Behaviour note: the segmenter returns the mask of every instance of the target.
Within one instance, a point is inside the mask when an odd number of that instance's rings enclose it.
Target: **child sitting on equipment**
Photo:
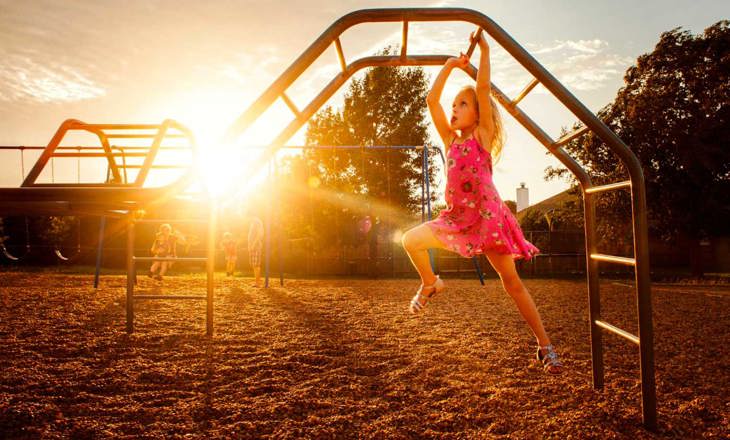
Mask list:
[[[229,232],[225,232],[221,243],[222,249],[223,249],[226,261],[226,275],[230,276],[234,275],[237,258],[237,241],[233,237],[233,235]]]
[[[165,223],[160,226],[152,246],[150,250],[153,256],[162,258],[173,257],[177,257],[176,252],[176,246],[177,238],[172,232],[172,228],[170,224]],[[164,275],[171,265],[172,261],[154,261],[150,268],[148,275],[151,278],[161,281]]]

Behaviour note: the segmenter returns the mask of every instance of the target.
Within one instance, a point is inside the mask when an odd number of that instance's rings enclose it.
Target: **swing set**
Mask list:
[[[593,382],[594,389],[602,389],[604,384],[603,332],[614,334],[638,346],[639,351],[643,422],[647,429],[656,430],[656,402],[646,192],[642,167],[638,159],[628,146],[505,31],[485,14],[465,8],[396,8],[359,10],[341,17],[330,26],[268,87],[228,129],[222,142],[233,144],[276,100],[281,99],[292,112],[294,119],[286,125],[257,160],[245,164],[239,175],[252,175],[252,171],[263,166],[327,101],[350,77],[363,68],[379,66],[441,66],[451,55],[416,55],[408,53],[408,32],[410,22],[459,22],[472,24],[489,35],[515,60],[534,77],[515,98],[510,98],[492,83],[491,90],[495,100],[574,175],[580,184],[584,205],[586,261]],[[159,203],[174,200],[191,183],[191,167],[174,183],[154,188],[143,187],[142,183],[150,170],[161,141],[172,136],[180,136],[193,140],[190,131],[171,120],[155,125],[86,124],[71,120],[63,124],[19,188],[0,188],[0,215],[15,212],[33,215],[58,215],[59,211],[72,215],[86,214],[132,216],[135,211]],[[633,257],[606,255],[597,250],[596,223],[596,199],[601,193],[621,189],[630,190],[632,205]],[[638,317],[638,334],[634,335],[603,320],[601,316],[599,285],[599,264],[619,264],[634,268]],[[91,185],[77,184],[44,184],[35,182],[50,158],[62,154],[96,154],[106,158],[112,177],[111,181]],[[366,23],[400,23],[402,27],[402,42],[399,54],[368,56],[348,62],[339,37],[351,27]],[[615,154],[631,177],[626,181],[597,185],[588,173],[562,146],[590,133],[599,138]],[[537,85],[541,85],[571,112],[582,124],[578,129],[554,140],[520,108],[519,104]],[[334,45],[341,70],[306,106],[299,108],[286,93],[287,89],[329,48]],[[110,146],[110,129],[127,130],[145,128],[154,130],[152,146],[148,146],[136,180],[132,183],[123,179],[121,170],[131,168],[116,162],[119,153]],[[68,129],[85,130],[98,135],[101,145],[93,152],[61,153],[57,148],[60,140]],[[130,221],[128,230],[127,329],[132,332],[134,255],[133,232],[134,222]],[[212,265],[214,245],[209,242],[207,263],[208,281],[207,330],[212,335]],[[471,78],[476,79],[477,68],[470,63],[464,70]],[[211,209],[211,231],[215,224],[215,210]],[[471,57],[475,48],[474,41],[466,52]],[[122,138],[135,136],[127,133]]]
[[[24,230],[25,244],[20,248],[24,251],[19,254],[11,252],[5,243],[0,244],[0,250],[5,259],[11,262],[19,262],[25,260],[31,253],[32,249],[28,216],[24,215]],[[59,261],[66,263],[76,261],[81,254],[81,218],[76,216],[76,237],[75,252],[69,256],[65,256],[58,242],[52,246],[54,254]],[[0,146],[0,151],[14,150],[19,152],[20,156],[21,176],[24,181],[26,177],[25,162],[25,150],[38,150],[42,151],[46,147],[36,146]],[[55,184],[55,158],[51,157],[50,164],[51,182]],[[76,170],[77,174],[77,183],[80,182],[80,157],[78,157]],[[80,147],[73,148],[65,147],[66,150],[73,149],[80,153]]]
[[[445,168],[445,159],[442,149],[436,146],[331,146],[315,145],[297,146],[285,145],[280,149],[293,150],[325,150],[332,151],[332,170],[337,170],[335,151],[359,151],[360,170],[365,170],[365,157],[373,152],[385,152],[386,202],[385,223],[392,226],[392,215],[390,207],[391,192],[390,173],[391,168],[390,153],[396,150],[400,151],[409,150],[419,152],[422,173],[420,185],[421,193],[421,223],[432,219],[432,212],[431,201],[432,195],[429,177],[429,159],[431,150],[437,154]],[[269,286],[272,250],[270,242],[265,238],[264,255],[264,282],[265,288]],[[270,204],[266,204],[264,226],[266,231],[270,232],[274,224],[279,225],[276,216],[280,214]],[[280,283],[283,287],[284,275],[284,268],[281,260],[282,250],[281,228],[277,228],[279,233],[275,234],[278,260],[277,264],[279,273]],[[276,175],[278,167],[278,159],[274,156],[269,161],[267,165],[269,181]],[[484,275],[479,264],[478,257],[474,255],[471,259],[481,284],[484,285]],[[390,264],[390,276],[394,276],[392,240],[389,240],[391,247],[386,258]],[[433,249],[429,249],[430,264],[438,271]],[[309,187],[308,194],[310,209],[314,208],[313,194],[314,190]],[[313,237],[297,237],[294,241],[306,241],[311,243]],[[310,166],[307,164],[307,183],[312,176]],[[310,214],[310,228],[314,231],[314,215]],[[335,214],[335,228],[339,233],[338,218]],[[269,200],[277,200],[270,188]],[[266,185],[274,189],[275,185]],[[306,274],[311,275],[308,268]]]

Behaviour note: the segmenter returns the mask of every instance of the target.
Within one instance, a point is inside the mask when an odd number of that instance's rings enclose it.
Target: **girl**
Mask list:
[[[490,72],[489,49],[485,38],[478,32],[475,36],[472,32],[471,40],[477,39],[481,53],[476,88],[469,86],[462,89],[453,100],[450,123],[439,101],[446,80],[453,68],[466,68],[470,60],[463,53],[457,58],[450,58],[439,73],[426,100],[434,123],[447,149],[447,180],[445,197],[447,205],[438,218],[408,230],[402,237],[402,243],[423,282],[410,303],[410,311],[415,314],[421,311],[433,296],[444,290],[444,282],[431,269],[427,249],[440,248],[455,252],[467,258],[483,253],[500,277],[505,291],[511,296],[536,337],[538,345],[536,358],[543,363],[546,373],[561,374],[562,366],[545,331],[535,304],[516,271],[514,259],[524,258],[528,260],[540,252],[535,246],[526,240],[514,216],[501,199],[492,181],[492,158],[498,158],[503,145],[503,134],[501,120],[496,103],[490,96]]]
[[[158,232],[156,233],[155,240],[150,250],[153,256],[158,257],[177,257],[176,252],[176,245],[177,239],[176,235],[172,234],[172,228],[170,224],[165,223],[160,225]],[[172,264],[170,261],[154,261],[149,270],[148,276],[157,280],[161,281],[163,276]],[[159,274],[154,274],[156,273],[159,268]]]
[[[231,276],[234,274],[237,258],[237,242],[233,239],[233,235],[229,232],[224,232],[221,244],[225,255],[226,261],[226,272],[227,276]]]

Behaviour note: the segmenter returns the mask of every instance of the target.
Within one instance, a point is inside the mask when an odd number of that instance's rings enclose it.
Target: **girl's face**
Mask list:
[[[450,122],[452,130],[463,130],[467,128],[475,126],[478,122],[478,113],[476,100],[474,95],[470,90],[466,89],[459,92],[454,99],[452,106],[452,114]]]
[[[162,234],[167,236],[168,235],[171,233],[171,228],[165,225],[163,225],[160,229],[160,231]]]

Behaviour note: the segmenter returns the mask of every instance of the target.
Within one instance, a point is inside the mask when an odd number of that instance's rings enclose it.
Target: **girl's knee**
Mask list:
[[[401,243],[405,250],[416,250],[418,241],[412,229],[407,231],[403,235],[401,239]]]

